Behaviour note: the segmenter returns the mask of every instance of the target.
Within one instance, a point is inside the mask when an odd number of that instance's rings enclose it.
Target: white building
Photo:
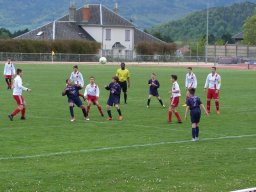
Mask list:
[[[135,50],[137,44],[143,42],[166,43],[136,28],[135,25],[118,14],[118,9],[117,4],[114,11],[100,4],[89,4],[77,10],[76,10],[75,6],[70,6],[69,11],[69,15],[60,18],[55,21],[19,36],[17,39],[51,40],[59,39],[60,40],[72,40],[70,39],[96,41],[100,43],[101,47],[100,54],[105,55],[123,56],[130,57],[137,52]]]

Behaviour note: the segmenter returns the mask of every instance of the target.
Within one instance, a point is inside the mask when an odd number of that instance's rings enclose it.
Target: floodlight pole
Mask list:
[[[207,16],[206,21],[207,19],[206,24],[206,38],[205,53],[205,61],[207,64],[208,60],[208,49],[209,37],[208,39],[209,33],[209,6],[207,3],[207,9],[206,13],[207,11]]]

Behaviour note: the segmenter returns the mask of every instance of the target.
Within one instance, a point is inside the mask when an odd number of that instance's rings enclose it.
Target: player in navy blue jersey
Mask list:
[[[160,87],[160,84],[158,80],[156,79],[157,77],[155,73],[153,73],[151,74],[151,78],[148,82],[149,88],[149,94],[147,104],[147,108],[149,108],[151,99],[153,96],[157,98],[163,108],[164,107],[166,106],[164,105],[160,96],[158,92],[158,88]]]
[[[201,116],[201,108],[204,110],[206,115],[208,116],[208,112],[206,110],[204,106],[201,102],[200,98],[197,96],[195,96],[195,88],[191,88],[190,90],[189,88],[189,97],[186,103],[187,105],[185,115],[185,120],[186,120],[189,109],[190,111],[190,115],[192,126],[192,141],[196,141],[199,140],[199,124]]]
[[[119,115],[119,116],[118,120],[121,121],[123,119],[119,104],[120,102],[121,87],[120,86],[118,82],[119,82],[119,78],[116,76],[112,78],[112,82],[107,86],[105,86],[105,89],[109,91],[110,91],[109,98],[107,102],[107,111],[109,118],[106,120],[113,120],[111,112],[111,106],[115,106]]]
[[[62,96],[63,96],[67,95],[68,99],[69,106],[71,117],[71,122],[75,121],[74,112],[73,107],[74,109],[74,104],[81,108],[84,116],[85,120],[89,120],[85,107],[79,97],[79,90],[82,88],[78,85],[74,84],[71,83],[73,82],[69,79],[67,79],[66,82],[66,86],[63,92],[62,91]]]

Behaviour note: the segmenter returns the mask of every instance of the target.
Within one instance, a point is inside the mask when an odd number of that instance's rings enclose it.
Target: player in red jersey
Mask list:
[[[219,105],[219,95],[221,84],[221,77],[220,75],[216,73],[216,67],[213,67],[211,68],[212,72],[207,76],[206,81],[204,88],[206,92],[207,87],[208,88],[207,97],[207,112],[210,113],[211,99],[213,99],[215,100],[216,110],[217,114],[220,114]]]
[[[96,105],[102,117],[104,116],[101,105],[99,104],[98,100],[100,92],[98,85],[95,83],[95,79],[92,75],[90,78],[90,84],[87,85],[85,89],[84,96],[84,97],[87,101],[87,113],[89,114],[91,104]]]
[[[179,98],[181,95],[181,93],[179,85],[177,81],[177,75],[171,75],[171,79],[172,83],[173,83],[172,88],[170,92],[171,95],[172,93],[172,95],[170,99],[169,115],[167,116],[169,117],[168,120],[169,123],[172,123],[172,113],[174,113],[178,121],[178,123],[182,123],[179,113],[178,114],[177,109],[179,102]]]

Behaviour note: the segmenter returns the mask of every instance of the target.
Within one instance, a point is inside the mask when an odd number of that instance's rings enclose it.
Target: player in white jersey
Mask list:
[[[173,84],[172,83],[172,88],[170,92],[171,96],[172,95],[170,99],[170,104],[168,116],[168,122],[171,123],[172,123],[172,113],[174,113],[178,121],[178,123],[182,123],[179,113],[178,114],[177,109],[179,102],[179,98],[181,95],[181,93],[179,85],[177,81],[177,75],[171,75],[171,80]]]
[[[73,67],[73,71],[70,76],[70,80],[76,85],[77,85],[82,89],[84,86],[84,80],[83,76],[81,72],[79,72],[78,67],[79,66],[75,65]],[[80,98],[81,97],[83,97],[84,101],[85,99],[83,95],[84,94],[79,93]]]
[[[186,96],[186,100],[184,105],[182,106],[186,107],[186,103],[189,97],[189,89],[193,88],[196,89],[197,87],[197,80],[196,76],[192,71],[192,67],[188,67],[187,70],[188,68],[188,74],[187,72],[185,80]]]
[[[22,91],[26,91],[30,92],[32,90],[28,88],[27,88],[22,85],[22,79],[23,73],[21,69],[17,69],[17,74],[15,78],[14,77],[13,87],[12,85],[13,91],[13,97],[15,100],[18,106],[13,112],[9,115],[8,116],[11,121],[13,121],[13,117],[19,113],[21,110],[21,120],[25,120],[26,104],[26,103],[22,95]]]
[[[219,95],[221,84],[221,77],[220,75],[216,73],[216,67],[213,67],[211,68],[212,72],[207,76],[204,88],[206,92],[206,89],[208,89],[207,98],[207,109],[208,113],[210,113],[211,99],[213,99],[215,100],[216,110],[217,114],[220,114],[219,105]]]
[[[12,63],[10,59],[9,58],[5,64],[4,69],[4,75],[7,86],[7,89],[11,89],[12,85],[12,79],[15,74],[15,67],[13,63]]]
[[[95,79],[92,75],[90,78],[90,84],[87,85],[85,89],[84,96],[84,97],[87,101],[87,113],[89,114],[91,104],[96,105],[102,117],[104,116],[101,105],[99,104],[98,100],[100,92],[98,85],[95,83]]]

